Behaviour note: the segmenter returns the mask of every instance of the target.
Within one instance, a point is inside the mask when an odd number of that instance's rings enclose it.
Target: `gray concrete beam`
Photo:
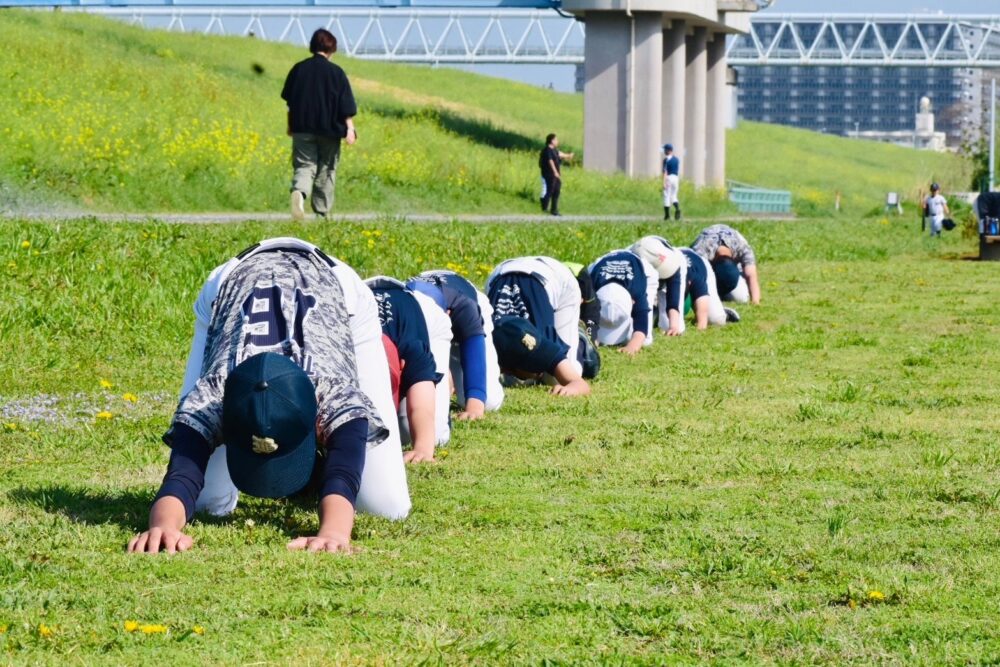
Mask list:
[[[703,186],[705,182],[707,92],[707,32],[705,28],[697,27],[687,36],[686,51],[685,96],[685,129],[684,152],[681,156],[681,177],[688,179],[696,186]]]
[[[670,27],[664,30],[663,36],[662,98],[661,133],[660,138],[663,143],[673,143],[676,156],[684,155],[685,137],[685,108],[686,34],[687,26],[683,20],[673,20]]]
[[[707,112],[706,145],[707,152],[706,175],[706,184],[712,187],[725,187],[726,148],[726,139],[725,130],[728,123],[730,97],[727,87],[727,66],[725,52],[725,34],[715,32],[707,47]]]

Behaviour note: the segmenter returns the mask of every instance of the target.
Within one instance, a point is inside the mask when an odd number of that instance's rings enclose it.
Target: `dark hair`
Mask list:
[[[310,41],[310,50],[312,54],[322,53],[331,54],[336,52],[337,48],[337,41],[333,34],[326,29],[320,28],[314,32]]]
[[[555,139],[557,135],[555,133],[551,133],[547,135],[545,144],[547,145],[551,144],[552,140]]]

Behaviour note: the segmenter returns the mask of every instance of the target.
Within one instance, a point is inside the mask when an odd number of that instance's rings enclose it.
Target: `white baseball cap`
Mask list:
[[[671,246],[664,239],[654,236],[644,236],[631,246],[631,251],[656,269],[660,279],[665,280],[671,278],[681,267],[683,260],[680,252]]]
[[[600,318],[597,334],[597,341],[603,345],[620,345],[628,343],[633,333],[633,326],[631,315],[633,302],[630,294],[625,287],[617,283],[608,283],[597,290],[596,295],[600,304]]]

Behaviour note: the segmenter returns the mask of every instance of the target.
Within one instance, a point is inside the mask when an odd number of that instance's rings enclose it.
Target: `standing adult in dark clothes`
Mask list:
[[[558,201],[561,189],[561,161],[572,159],[574,153],[564,153],[558,150],[559,142],[557,135],[552,133],[546,136],[546,146],[542,149],[539,160],[539,165],[544,188],[541,200],[542,211],[551,210],[552,215],[559,216],[558,207]],[[551,209],[548,207],[551,201]]]
[[[281,95],[288,105],[288,132],[292,139],[293,178],[291,188],[291,208],[293,219],[300,220],[304,218],[304,201],[309,194],[312,209],[320,217],[328,216],[334,200],[335,174],[340,155],[341,139],[353,145],[358,137],[353,122],[357,109],[349,81],[344,71],[328,60],[337,49],[337,40],[328,30],[318,28],[312,36],[310,44],[311,57],[294,65],[287,76]]]

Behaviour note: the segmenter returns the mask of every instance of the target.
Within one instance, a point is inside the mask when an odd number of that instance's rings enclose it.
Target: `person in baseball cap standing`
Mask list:
[[[410,505],[397,430],[380,416],[391,412],[391,392],[374,297],[352,270],[299,239],[274,239],[255,245],[213,271],[194,305],[198,318],[182,396],[164,440],[172,448],[168,470],[150,511],[149,527],[128,543],[130,553],[185,552],[194,542],[183,530],[198,509],[222,516],[234,510],[240,492],[271,498],[291,496],[314,486],[318,494],[320,526],[316,534],[291,540],[288,548],[315,551],[348,551],[356,506],[392,519],[407,516]]]

